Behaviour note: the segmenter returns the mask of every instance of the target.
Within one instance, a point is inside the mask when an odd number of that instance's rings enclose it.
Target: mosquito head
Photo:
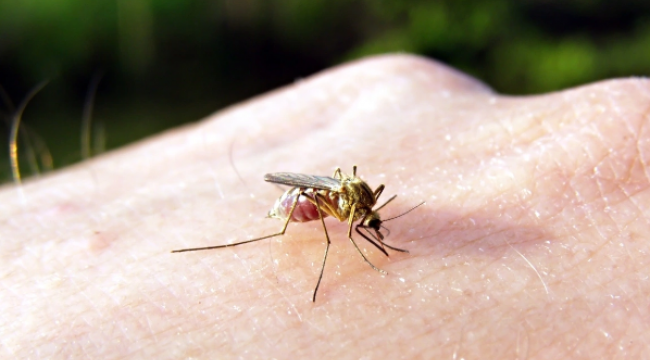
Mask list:
[[[382,221],[378,212],[374,211],[365,217],[360,225],[360,227],[365,229],[370,233],[367,229],[371,229],[374,230],[375,235],[372,236],[380,240],[380,241],[384,239],[384,237],[380,230],[382,227]]]
[[[423,202],[415,206],[403,213],[382,221],[378,211],[395,198],[397,196],[393,196],[384,204],[373,211],[366,215],[362,222],[360,226],[367,229],[373,229],[376,234],[377,238],[382,239],[385,237],[381,234],[380,229],[382,228],[388,231],[388,229],[382,226],[383,222],[390,221],[403,216],[414,210],[416,208],[424,204]]]
[[[387,256],[389,256],[385,248],[389,248],[396,251],[404,252],[408,252],[408,251],[390,246],[384,242],[385,237],[390,236],[390,230],[383,226],[382,225],[382,221],[377,212],[372,212],[359,224],[356,226],[355,231],[361,236],[375,246]],[[381,229],[385,230],[386,234],[382,233]]]
[[[375,230],[375,231],[379,231],[381,227],[382,221],[378,212],[374,211],[373,211],[365,217],[362,223],[362,226],[367,228],[371,228]]]

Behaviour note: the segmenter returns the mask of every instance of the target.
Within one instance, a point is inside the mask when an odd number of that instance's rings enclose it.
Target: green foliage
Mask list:
[[[462,0],[458,1],[390,0],[246,0],[196,1],[174,0],[119,0],[113,1],[32,0],[0,2],[0,52],[9,59],[0,63],[32,79],[81,68],[86,72],[99,55],[108,56],[113,69],[127,73],[146,74],[159,63],[158,58],[177,48],[168,44],[184,43],[191,56],[204,56],[198,46],[219,46],[221,42],[236,42],[238,37],[249,45],[278,46],[278,55],[287,57],[297,53],[307,57],[314,54],[323,66],[346,59],[393,51],[408,51],[436,57],[476,74],[503,91],[511,93],[543,92],[607,76],[648,73],[650,61],[647,44],[650,6],[640,1],[622,0],[614,4],[604,1],[552,1]],[[220,63],[230,56],[228,47],[222,52],[216,51],[209,55]]]

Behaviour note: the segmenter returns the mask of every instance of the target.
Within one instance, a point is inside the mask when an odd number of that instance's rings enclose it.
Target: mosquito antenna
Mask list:
[[[394,195],[390,198],[383,204],[379,207],[373,210],[373,211],[377,212],[378,211],[384,207],[398,196],[396,195]]]
[[[403,213],[399,215],[382,221],[383,222],[384,222],[396,219],[405,215],[409,213],[415,209],[425,204],[425,202],[424,201],[419,204],[415,206]]]

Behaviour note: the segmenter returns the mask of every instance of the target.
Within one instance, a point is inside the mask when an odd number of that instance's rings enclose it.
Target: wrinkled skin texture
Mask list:
[[[516,359],[645,358],[650,354],[650,245],[648,160],[650,156],[650,81],[641,79],[611,80],[541,96],[515,97],[498,95],[477,81],[433,61],[403,54],[369,59],[339,67],[226,110],[197,123],[174,130],[24,184],[21,188],[9,184],[0,189],[0,276],[0,358],[114,358],[143,357],[170,358],[453,358]],[[331,218],[325,220],[333,242],[316,304],[310,301],[326,242],[319,222],[290,224],[286,236],[214,251],[173,254],[169,250],[234,242],[278,232],[281,221],[263,218],[282,190],[261,180],[266,172],[287,171],[329,176],[338,165],[348,174],[353,164],[372,188],[385,183],[384,200],[397,193],[399,197],[380,212],[387,219],[424,200],[428,203],[404,217],[385,223],[391,231],[387,243],[411,251],[386,257],[361,239],[357,241],[372,262],[389,273],[384,277],[365,264],[345,236],[346,225]]]

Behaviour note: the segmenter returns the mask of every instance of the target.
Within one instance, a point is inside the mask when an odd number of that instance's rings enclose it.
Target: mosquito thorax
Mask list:
[[[374,193],[367,183],[361,179],[356,177],[350,177],[343,180],[342,185],[348,198],[349,205],[356,204],[358,209],[366,208],[367,209],[372,209],[376,202],[375,198]]]

